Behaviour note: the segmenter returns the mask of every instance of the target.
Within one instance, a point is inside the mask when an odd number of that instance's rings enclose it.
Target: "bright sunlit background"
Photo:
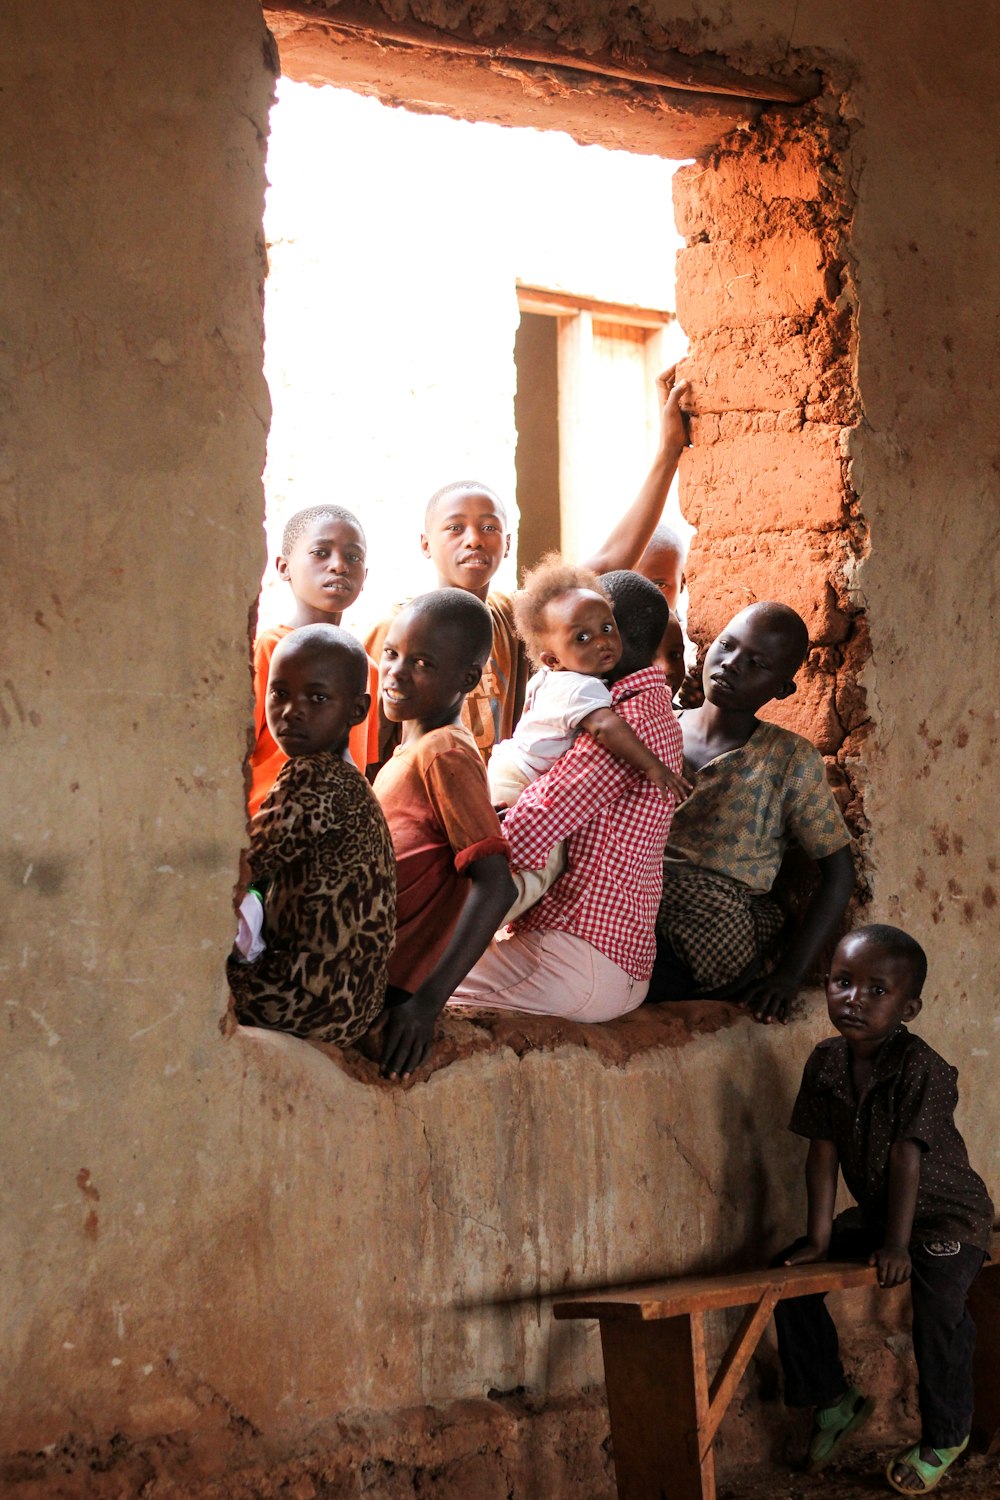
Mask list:
[[[368,534],[370,574],[365,593],[348,622],[360,629],[380,618],[394,602],[434,586],[433,573],[417,547],[424,505],[431,492],[455,478],[478,477],[503,496],[516,526],[514,396],[518,282],[621,304],[672,310],[675,253],[680,243],[673,222],[670,179],[678,164],[577,144],[564,134],[459,122],[388,107],[350,92],[281,81],[271,119],[265,228],[269,249],[265,369],[274,405],[265,476],[269,560],[261,606],[261,625],[281,620],[287,597],[272,568],[284,522],[295,509],[324,502],[343,504],[358,514]],[[653,426],[624,443],[598,410],[585,418],[597,453],[613,466],[594,501],[581,497],[581,535],[608,530],[616,509],[630,502],[652,457]],[[665,362],[683,352],[684,340],[674,323],[661,335]],[[497,585],[515,584],[513,554]]]

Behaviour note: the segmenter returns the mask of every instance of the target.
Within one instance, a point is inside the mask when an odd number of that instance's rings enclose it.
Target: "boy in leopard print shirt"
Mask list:
[[[368,661],[362,646],[342,628],[313,624],[293,631],[279,642],[271,659],[266,702],[267,723],[273,738],[288,757],[251,825],[249,869],[253,884],[264,887],[264,952],[248,963],[235,950],[227,966],[237,1019],[243,1024],[285,1031],[311,1040],[348,1045],[364,1034],[384,1005],[387,963],[395,935],[395,867],[392,845],[384,817],[364,777],[344,760],[349,731],[369,714]]]

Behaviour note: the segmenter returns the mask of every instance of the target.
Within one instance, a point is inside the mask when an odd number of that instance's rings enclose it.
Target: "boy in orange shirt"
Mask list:
[[[279,575],[290,585],[295,600],[290,622],[258,633],[254,646],[255,745],[250,757],[251,786],[248,801],[250,817],[255,816],[287,757],[275,741],[265,720],[265,705],[270,661],[277,643],[295,629],[312,624],[340,625],[343,613],[355,603],[367,577],[365,533],[356,517],[344,508],[331,505],[308,508],[293,515],[284,528],[281,553],[276,564]],[[351,729],[348,746],[351,761],[364,776],[368,765],[378,760],[378,669],[368,657],[368,692],[372,701],[367,717]]]
[[[461,721],[464,698],[478,684],[492,645],[493,626],[489,610],[467,590],[443,589],[414,600],[390,622],[379,663],[383,708],[390,722],[401,727],[403,740],[372,786],[389,827],[397,859],[397,939],[389,963],[385,1013],[376,1024],[383,1075],[405,1078],[430,1054],[437,1015],[490,943],[514,897],[506,844],[489,793],[486,770],[472,734]]]

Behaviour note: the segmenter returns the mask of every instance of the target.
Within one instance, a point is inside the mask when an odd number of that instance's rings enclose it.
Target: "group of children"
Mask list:
[[[675,608],[683,582],[683,545],[658,520],[686,440],[679,383],[663,376],[659,452],[639,495],[586,566],[551,557],[530,573],[513,601],[490,586],[511,542],[502,501],[478,481],[457,481],[428,502],[420,546],[435,568],[437,587],[401,608],[361,645],[340,626],[367,578],[367,542],[358,518],[334,505],[299,512],[286,525],[277,569],[294,596],[288,623],[258,635],[254,652],[256,742],[250,760],[251,832],[238,942],[227,967],[238,1020],[320,1041],[363,1046],[391,1079],[406,1079],[429,1057],[438,1015],[447,1003],[605,1020],[652,1000],[739,998],[760,1022],[786,1021],[793,999],[836,932],[855,882],[848,835],[817,751],[806,740],[757,717],[767,702],[789,696],[809,645],[805,624],[787,605],[755,603],[734,618],[707,650],[700,686],[684,679],[684,637]],[[987,1249],[993,1209],[954,1126],[954,1072],[904,1028],[920,1008],[921,950],[907,936],[880,926],[849,934],[837,947],[828,984],[829,1015],[841,1039],[820,1045],[808,1063],[791,1127],[810,1138],[808,1238],[788,1253],[789,1262],[845,1253],[832,1221],[838,1168],[860,1202],[869,1252],[885,1285],[912,1277],[924,1438],[886,1471],[900,1494],[930,1490],[968,1439],[970,1335],[964,1295]],[[790,1401],[817,1405],[809,1462],[820,1467],[867,1415],[871,1405],[845,1381],[823,1306],[800,1298],[778,1324]],[[793,844],[814,861],[819,880],[792,922],[772,894],[781,863]]]

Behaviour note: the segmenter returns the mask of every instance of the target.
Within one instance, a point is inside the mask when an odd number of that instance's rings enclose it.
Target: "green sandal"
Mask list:
[[[931,1465],[920,1459],[920,1443],[894,1457],[888,1464],[885,1471],[887,1480],[894,1491],[905,1496],[923,1495],[935,1489],[947,1471],[969,1444],[969,1436],[958,1446],[932,1450],[941,1461],[939,1465]],[[905,1485],[892,1478],[892,1470],[899,1464],[908,1466],[921,1482],[920,1489]]]
[[[872,1399],[864,1397],[855,1387],[851,1387],[837,1405],[817,1409],[814,1416],[814,1422],[805,1471],[810,1474],[819,1473],[836,1455],[846,1437],[860,1428],[872,1414],[875,1404]]]

